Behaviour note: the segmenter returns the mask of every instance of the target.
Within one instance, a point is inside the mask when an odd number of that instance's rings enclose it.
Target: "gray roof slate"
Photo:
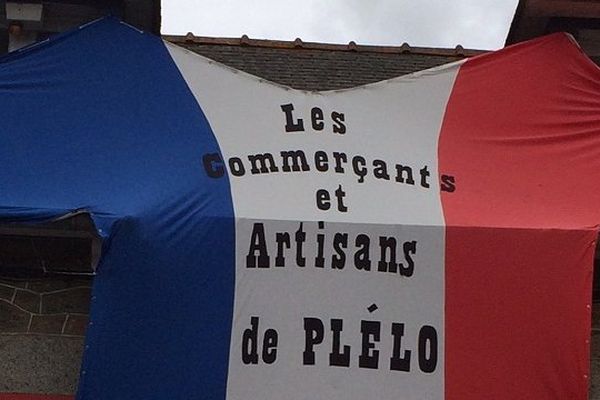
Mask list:
[[[189,36],[167,36],[166,39],[189,50],[229,66],[280,84],[303,90],[331,90],[353,87],[392,78],[456,61],[466,57],[482,53],[482,51],[466,50],[459,46],[453,49],[412,48],[405,44],[397,47],[383,46],[359,46],[352,42],[347,45],[336,45],[316,43],[304,43],[298,39],[294,42],[259,40],[249,39],[245,36],[239,39],[201,38]]]

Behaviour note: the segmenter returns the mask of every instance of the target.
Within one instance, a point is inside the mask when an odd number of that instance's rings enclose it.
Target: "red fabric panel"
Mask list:
[[[0,393],[0,400],[73,400],[75,396],[59,395],[50,395],[28,394],[12,394]]]
[[[600,214],[600,73],[566,34],[557,34],[469,60],[460,68],[444,119],[439,144],[439,166],[441,173],[456,176],[456,192],[441,194],[446,223],[445,383],[447,400],[493,399],[586,399],[589,371],[590,310],[593,254]]]
[[[590,323],[589,296],[591,282],[594,232],[571,231],[456,228],[452,227],[447,230],[445,335],[446,363],[446,400],[497,399],[587,399]]]

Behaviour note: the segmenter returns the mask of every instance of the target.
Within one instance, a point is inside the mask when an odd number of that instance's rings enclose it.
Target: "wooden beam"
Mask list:
[[[51,238],[74,239],[88,239],[92,240],[98,237],[91,232],[85,231],[39,228],[35,227],[14,226],[16,227],[6,226],[0,226],[0,236],[13,236],[28,237]]]
[[[579,1],[557,0],[533,0],[526,3],[523,13],[525,17],[543,17],[550,18],[554,17],[575,18],[600,18],[600,2],[596,1]]]

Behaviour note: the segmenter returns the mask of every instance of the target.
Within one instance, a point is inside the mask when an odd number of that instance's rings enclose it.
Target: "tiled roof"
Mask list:
[[[292,41],[278,41],[249,39],[246,35],[239,39],[199,37],[189,34],[185,36],[163,36],[166,40],[224,64],[271,81],[298,89],[309,90],[328,90],[352,87],[383,80],[430,68],[484,52],[483,51],[467,50],[459,46],[453,49],[445,49],[412,47],[407,44],[400,46],[370,46],[358,45],[351,41],[348,45],[341,45],[303,42],[299,39]]]

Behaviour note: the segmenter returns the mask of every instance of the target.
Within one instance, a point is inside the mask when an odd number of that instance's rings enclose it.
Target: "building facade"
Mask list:
[[[99,258],[99,244],[93,226],[85,216],[72,216],[68,220],[55,221],[31,230],[0,224],[0,356],[5,363],[0,372],[0,392],[70,394],[75,393],[89,310],[94,266]],[[163,36],[166,40],[213,60],[273,82],[301,90],[314,91],[344,89],[405,75],[480,54],[485,51],[463,49],[460,45],[452,49],[412,47],[406,43],[400,46],[364,46],[351,42],[345,45],[303,42],[300,38],[293,41],[256,40],[244,36],[240,38],[219,38],[199,37],[189,34],[185,36]],[[138,28],[158,33],[160,29],[160,2],[118,1],[91,2],[83,0],[63,2],[55,1],[31,2],[32,7],[19,7],[20,2],[1,1],[0,25],[4,27],[0,45],[7,50],[17,48],[66,30],[108,13],[115,14]],[[559,30],[571,31],[595,62],[600,60],[599,30],[600,8],[594,2],[544,1],[521,1],[507,40],[509,44]],[[592,368],[594,378],[600,375],[599,336],[594,330]],[[592,398],[600,398],[600,388],[592,381]]]

